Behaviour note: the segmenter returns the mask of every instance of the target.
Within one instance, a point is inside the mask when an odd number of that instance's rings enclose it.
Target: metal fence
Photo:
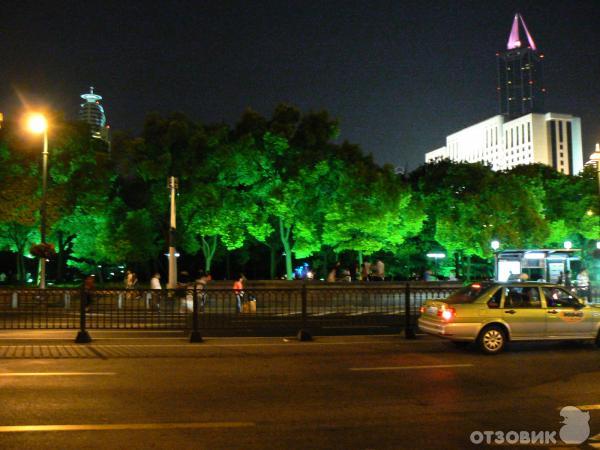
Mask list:
[[[251,332],[287,333],[294,330],[309,329],[315,332],[330,328],[390,327],[401,328],[409,335],[415,327],[419,308],[426,299],[443,298],[461,287],[461,283],[410,283],[284,283],[257,285],[246,289],[242,297],[230,288],[216,283],[206,289],[146,290],[129,290],[113,289],[86,291],[79,289],[0,289],[0,329],[79,329],[84,341],[88,330],[176,330],[191,331],[196,338],[203,334],[237,332],[244,330]],[[597,287],[589,292],[589,300],[600,303],[600,291]]]
[[[70,329],[195,330],[201,332],[224,330],[269,330],[274,332],[305,328],[315,329],[372,326],[404,326],[406,312],[413,316],[426,298],[445,297],[458,288],[458,284],[430,286],[380,283],[358,284],[309,284],[290,283],[273,287],[255,287],[246,289],[241,297],[230,288],[210,287],[204,290],[192,289],[160,290],[124,290],[114,289],[86,291],[78,289],[0,289],[0,329]]]

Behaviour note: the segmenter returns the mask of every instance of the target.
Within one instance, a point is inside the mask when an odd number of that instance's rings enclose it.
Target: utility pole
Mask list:
[[[170,217],[169,240],[169,274],[167,288],[170,289],[175,289],[178,283],[177,278],[177,255],[175,247],[176,229],[176,194],[178,187],[178,179],[172,176],[168,178],[168,187],[170,191]]]

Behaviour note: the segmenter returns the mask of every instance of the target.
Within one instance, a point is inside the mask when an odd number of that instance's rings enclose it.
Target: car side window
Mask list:
[[[505,308],[526,308],[530,309],[535,308],[541,308],[541,302],[538,288],[534,287],[522,287],[509,287],[505,288]]]
[[[501,303],[503,289],[499,288],[490,299],[487,304],[489,308],[499,308]]]
[[[560,288],[548,287],[543,287],[542,289],[547,303],[547,307],[552,308],[573,308],[577,307],[581,305],[579,301],[572,295],[567,291]]]

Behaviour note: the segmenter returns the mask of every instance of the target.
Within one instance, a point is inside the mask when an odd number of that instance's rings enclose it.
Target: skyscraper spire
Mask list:
[[[520,13],[515,13],[506,49],[497,53],[498,59],[498,86],[500,113],[511,119],[534,112],[543,112],[544,106],[545,88],[543,87],[542,70],[543,55],[539,53],[538,49]]]
[[[512,26],[507,45],[507,50],[524,47],[520,37],[520,28],[519,23],[522,26],[528,42],[528,47],[535,51],[537,48],[523,18],[520,13],[516,13],[514,17]]]
[[[90,129],[92,133],[92,137],[109,142],[109,128],[106,122],[106,118],[103,106],[100,103],[103,97],[93,92],[95,87],[91,86],[89,93],[84,93],[79,96],[85,101],[80,105],[79,118],[90,125]]]

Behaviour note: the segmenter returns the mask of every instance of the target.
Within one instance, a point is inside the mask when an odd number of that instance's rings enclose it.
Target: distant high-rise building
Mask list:
[[[109,142],[109,127],[106,123],[106,118],[104,109],[100,103],[102,97],[94,92],[94,88],[90,86],[90,92],[82,94],[80,97],[86,101],[80,105],[79,119],[89,124],[91,129],[92,137]]]
[[[521,15],[517,13],[514,17],[512,26],[505,51],[498,52],[498,84],[497,88],[499,95],[499,112],[510,120],[526,114],[544,112],[544,104],[545,90],[543,86],[542,69],[542,62],[544,55],[540,53]]]
[[[520,14],[515,14],[506,51],[498,53],[498,69],[500,108],[500,114],[477,123],[447,136],[445,146],[429,152],[425,156],[426,163],[448,158],[453,161],[482,162],[490,165],[493,170],[509,170],[518,165],[538,163],[550,166],[562,173],[574,175],[580,172],[583,166],[581,123],[580,118],[570,115],[543,111],[545,89],[542,85],[541,61],[543,57],[540,53]]]

